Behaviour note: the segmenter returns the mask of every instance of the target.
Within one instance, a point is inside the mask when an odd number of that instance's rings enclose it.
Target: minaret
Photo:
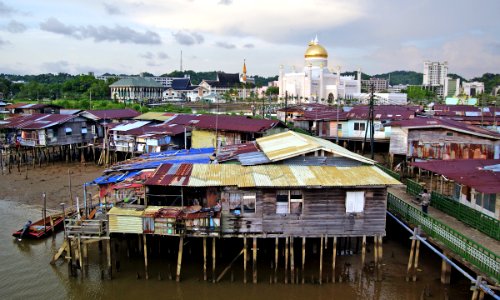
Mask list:
[[[247,77],[246,72],[247,74],[246,65],[246,59],[244,59],[244,62],[242,72],[241,80],[244,85],[243,88],[243,93],[242,98],[245,99],[247,98],[246,91],[246,85]]]
[[[358,68],[357,73],[357,93],[361,93],[361,70],[362,69]]]
[[[324,66],[322,62],[320,65],[320,78],[319,91],[318,96],[320,101],[322,101],[323,100],[325,96],[324,95],[325,88],[324,83]]]
[[[279,98],[283,98],[285,96],[284,85],[284,69],[283,65],[280,65],[279,76],[278,80],[279,94]]]

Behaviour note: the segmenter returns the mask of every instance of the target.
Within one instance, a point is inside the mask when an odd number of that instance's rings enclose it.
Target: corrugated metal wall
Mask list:
[[[215,147],[215,132],[199,130],[193,130],[191,139],[193,148],[202,148]]]
[[[112,234],[113,232],[120,233],[130,233],[143,234],[143,222],[142,217],[136,216],[127,216],[109,215],[109,229]]]

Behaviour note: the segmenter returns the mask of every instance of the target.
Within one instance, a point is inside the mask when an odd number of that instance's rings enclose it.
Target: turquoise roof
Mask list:
[[[129,77],[127,78],[121,79],[110,85],[110,87],[146,87],[163,88],[162,84],[152,79],[143,77]]]

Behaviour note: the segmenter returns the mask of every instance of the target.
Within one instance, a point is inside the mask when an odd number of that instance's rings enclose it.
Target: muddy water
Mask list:
[[[40,211],[34,207],[20,205],[14,202],[0,201],[0,259],[0,299],[145,299],[149,298],[170,299],[317,299],[470,299],[469,283],[457,273],[452,273],[452,285],[447,287],[440,284],[440,260],[431,253],[422,248],[417,282],[406,283],[405,276],[409,247],[408,234],[396,229],[397,225],[388,221],[388,236],[384,240],[383,281],[376,281],[370,269],[362,274],[358,271],[361,258],[359,254],[337,256],[337,277],[342,275],[343,283],[324,283],[327,279],[331,282],[331,242],[325,250],[323,285],[318,285],[319,263],[318,241],[308,239],[305,276],[305,284],[284,284],[284,261],[281,256],[277,284],[269,284],[273,273],[271,268],[274,254],[274,240],[259,240],[258,261],[258,284],[243,284],[242,257],[238,259],[232,270],[226,274],[220,283],[215,284],[203,281],[203,266],[201,244],[200,240],[188,241],[185,247],[181,284],[169,279],[175,277],[176,249],[179,241],[175,238],[167,239],[150,238],[149,280],[144,279],[143,256],[136,250],[140,247],[137,238],[117,242],[119,257],[119,270],[111,280],[101,278],[106,256],[100,255],[97,245],[89,248],[88,278],[69,277],[67,265],[60,260],[54,267],[49,265],[50,258],[62,242],[62,232],[53,238],[37,242],[24,240],[20,243],[11,237],[10,233],[29,219],[39,219]],[[241,249],[241,240],[217,244],[217,275],[221,272]],[[296,267],[302,280],[300,241],[295,242]],[[249,261],[247,279],[252,280],[252,261]],[[370,251],[367,255],[367,263],[372,260]],[[210,260],[207,268],[211,270]]]

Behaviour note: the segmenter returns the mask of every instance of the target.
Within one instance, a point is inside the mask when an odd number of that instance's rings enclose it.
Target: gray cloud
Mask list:
[[[216,42],[215,46],[227,49],[234,49],[236,46],[233,44],[232,44],[225,42]]]
[[[153,53],[149,52],[145,52],[147,53],[140,54],[140,57],[147,59],[152,59],[153,57]]]
[[[12,33],[21,33],[25,31],[26,31],[27,27],[22,23],[18,22],[14,20],[11,20],[7,25],[6,27],[7,31],[11,32]]]
[[[0,47],[10,44],[10,42],[2,39],[0,37]]]
[[[162,60],[166,59],[170,59],[169,58],[168,54],[167,54],[163,52],[158,52],[157,57],[159,58],[157,59],[162,59]]]
[[[7,16],[16,12],[16,10],[11,7],[10,7],[6,5],[1,1],[0,2],[0,16]]]
[[[244,44],[243,47],[245,48],[249,48],[250,49],[255,47],[255,45],[251,43],[246,43],[248,44]]]
[[[180,44],[189,46],[195,44],[200,44],[204,41],[204,37],[200,34],[195,32],[192,33],[184,31],[180,31],[176,33],[172,33],[176,41]]]
[[[123,13],[116,4],[103,3],[103,5],[107,14],[112,15],[119,15],[123,14]]]
[[[231,0],[221,0],[217,3],[220,5],[231,5],[233,1]]]
[[[64,24],[55,18],[51,17],[44,22],[40,23],[40,29],[50,32],[70,36],[77,39],[85,39],[90,38],[97,42],[108,41],[116,41],[122,43],[149,44],[161,44],[161,38],[158,34],[149,30],[143,33],[138,32],[128,27],[116,25],[112,28],[105,26],[94,26],[90,25],[86,26],[69,26]]]

